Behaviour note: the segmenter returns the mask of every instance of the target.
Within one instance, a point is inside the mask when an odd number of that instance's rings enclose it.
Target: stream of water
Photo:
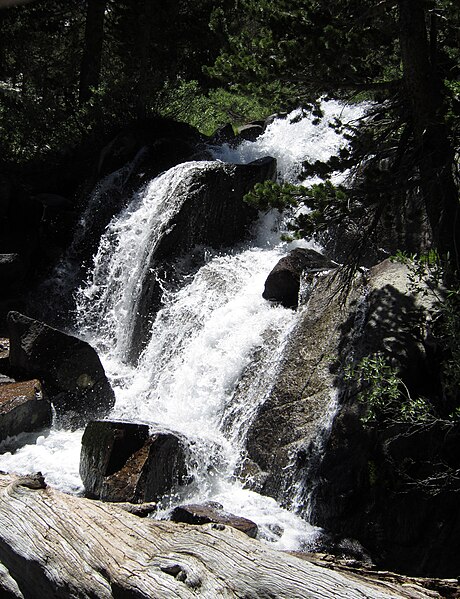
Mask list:
[[[170,292],[164,308],[160,310],[151,326],[148,342],[136,366],[129,365],[127,357],[137,299],[150,256],[178,205],[179,190],[196,169],[213,168],[213,162],[191,162],[176,166],[152,181],[139,193],[134,194],[128,205],[112,219],[102,237],[92,271],[76,295],[77,333],[97,349],[116,394],[116,404],[110,418],[143,422],[183,434],[188,438],[194,483],[165,500],[163,516],[172,505],[183,502],[218,501],[230,512],[252,519],[258,524],[261,538],[281,549],[298,549],[313,546],[319,531],[293,513],[281,508],[274,500],[246,489],[234,474],[243,457],[247,430],[270,388],[284,346],[298,314],[263,300],[261,295],[266,277],[281,256],[297,245],[316,248],[315,244],[306,242],[287,243],[280,241],[280,221],[276,214],[270,213],[261,218],[250,241],[226,252],[203,249],[204,263],[194,274],[187,277],[178,291]],[[345,142],[327,123],[336,116],[348,121],[361,115],[361,108],[342,106],[335,102],[325,102],[325,118],[317,125],[298,111],[273,122],[256,142],[243,142],[237,149],[227,145],[212,148],[217,161],[245,163],[270,154],[278,160],[279,180],[298,182],[303,160],[326,160]],[[49,484],[69,493],[82,493],[82,484],[78,473],[81,432],[53,428],[16,452],[0,455],[0,470],[23,473],[41,471]],[[245,379],[244,403],[236,391],[243,375]]]

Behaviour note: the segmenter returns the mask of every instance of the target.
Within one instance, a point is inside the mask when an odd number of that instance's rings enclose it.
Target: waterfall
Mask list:
[[[200,248],[203,264],[184,276],[178,288],[165,290],[164,303],[152,323],[146,345],[135,366],[126,359],[142,282],[146,276],[159,276],[151,267],[150,257],[179,207],[182,189],[197,170],[214,168],[214,162],[189,162],[177,166],[156,178],[133,196],[127,206],[114,216],[103,234],[88,279],[78,290],[76,302],[76,326],[79,334],[97,348],[118,399],[110,418],[143,422],[182,433],[188,439],[194,483],[182,489],[164,505],[165,510],[176,502],[213,500],[222,503],[227,510],[254,520],[259,526],[260,536],[282,550],[313,546],[319,531],[293,513],[283,509],[272,499],[247,490],[234,473],[243,464],[246,432],[259,407],[267,395],[285,343],[297,319],[296,313],[268,303],[261,296],[265,278],[280,257],[297,245],[316,247],[313,243],[302,242],[288,243],[279,240],[280,221],[274,213],[262,217],[253,232],[252,240],[225,251]],[[345,141],[327,125],[333,115],[349,120],[362,114],[360,109],[327,102],[323,104],[326,117],[317,125],[297,111],[285,118],[275,120],[256,142],[243,142],[237,149],[227,145],[213,148],[215,159],[222,162],[246,163],[267,155],[277,157],[280,179],[298,183],[302,160],[327,160]],[[79,453],[82,431],[54,430],[14,453],[0,456],[0,469],[21,472],[42,470],[48,483],[66,492],[82,492],[78,471]]]
[[[188,177],[197,170],[208,168],[213,163],[201,162],[191,162],[178,165],[152,181],[147,187],[136,193],[129,204],[120,215],[112,219],[102,237],[95,257],[93,270],[87,285],[80,290],[77,301],[77,320],[80,334],[94,344],[97,349],[119,360],[125,359],[129,346],[129,337],[133,329],[137,303],[150,259],[160,239],[165,232],[172,217],[177,211],[182,196],[178,188],[187,186]],[[97,331],[96,337],[91,331]]]
[[[44,281],[34,293],[31,303],[32,312],[38,305],[40,308],[38,317],[49,324],[59,327],[69,327],[69,311],[73,309],[72,298],[74,292],[79,285],[81,279],[84,263],[90,259],[97,247],[93,248],[94,240],[98,240],[112,216],[121,210],[126,201],[126,190],[134,173],[139,166],[146,153],[145,149],[141,149],[136,155],[133,160],[117,170],[108,174],[97,183],[91,193],[88,201],[76,225],[73,239],[63,258],[57,263],[48,279]]]

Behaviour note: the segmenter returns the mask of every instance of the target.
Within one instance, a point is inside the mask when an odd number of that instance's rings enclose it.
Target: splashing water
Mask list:
[[[233,475],[244,457],[246,433],[259,407],[267,397],[284,345],[297,319],[296,313],[270,304],[261,298],[265,278],[275,264],[294,245],[279,241],[276,215],[270,214],[261,220],[251,242],[224,253],[207,250],[205,264],[192,276],[188,276],[179,290],[172,293],[152,324],[148,342],[136,367],[128,365],[125,360],[140,284],[150,263],[149,258],[178,207],[178,189],[184,186],[197,169],[213,168],[213,162],[192,162],[177,166],[155,179],[142,191],[134,195],[128,206],[111,221],[101,240],[90,278],[79,290],[77,301],[79,334],[97,348],[115,391],[117,400],[111,418],[142,422],[176,431],[188,438],[194,484],[179,490],[171,502],[218,500],[228,511],[250,518],[258,524],[261,538],[281,549],[296,549],[313,544],[319,531],[293,513],[283,509],[272,499],[248,490]],[[245,163],[267,155],[277,158],[280,179],[298,183],[302,162],[306,160],[325,160],[344,145],[344,140],[328,126],[327,120],[339,114],[344,121],[359,118],[363,109],[346,107],[334,102],[323,103],[326,118],[317,126],[298,112],[273,122],[256,142],[244,142],[236,149],[225,146],[213,149],[216,160]],[[6,452],[0,458],[0,469],[21,472],[41,470],[50,484],[68,492],[82,491],[78,471],[79,452],[82,431],[53,430],[13,454]],[[244,380],[244,393],[235,393]],[[295,242],[299,245],[314,247],[313,243]]]
[[[363,116],[363,106],[344,105],[331,99],[320,104],[325,117],[313,124],[313,119],[309,116],[305,116],[300,109],[294,111],[284,118],[276,119],[269,125],[263,135],[254,142],[245,141],[235,148],[226,143],[214,150],[215,157],[226,162],[246,163],[268,155],[277,159],[279,178],[286,182],[303,184],[304,180],[300,180],[303,162],[326,161],[345,145],[343,137],[336,132],[330,125],[337,117],[344,123],[351,123]],[[343,177],[337,175],[337,180]]]

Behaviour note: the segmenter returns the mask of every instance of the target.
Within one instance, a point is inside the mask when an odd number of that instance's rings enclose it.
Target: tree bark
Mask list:
[[[460,272],[460,216],[458,192],[452,173],[454,155],[446,127],[441,84],[437,73],[430,60],[431,51],[426,28],[425,2],[421,0],[399,0],[399,19],[401,55],[405,88],[407,95],[414,129],[421,188],[436,248],[452,272]]]
[[[91,89],[96,88],[99,84],[102,59],[104,24],[104,19],[106,7],[106,0],[87,0],[87,6],[84,47],[80,73],[80,81],[79,98],[80,102],[84,102],[90,99],[92,93]]]
[[[422,588],[388,583],[373,583],[325,569],[289,554],[278,552],[234,529],[220,525],[193,526],[138,518],[113,505],[66,495],[45,486],[41,475],[23,477],[0,475],[0,596],[8,598],[41,599],[45,597],[64,598],[138,599],[205,598],[338,599],[397,599],[401,597],[424,598],[440,596]]]

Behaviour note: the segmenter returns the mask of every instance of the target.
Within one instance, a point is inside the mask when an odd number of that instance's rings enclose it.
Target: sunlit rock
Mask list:
[[[25,432],[32,432],[50,426],[52,417],[50,402],[44,398],[43,391],[40,383],[37,379],[28,381],[0,384],[0,442]]]
[[[196,525],[211,523],[219,524],[225,526],[230,526],[243,532],[254,539],[257,535],[258,529],[257,524],[248,519],[230,513],[224,510],[222,505],[216,502],[207,502],[203,504],[191,504],[179,506],[173,509],[170,518],[173,522],[181,522]]]
[[[185,463],[184,441],[170,432],[158,432],[150,434],[148,425],[120,422],[94,421],[87,424],[83,438],[80,465],[80,473],[88,496],[106,501],[136,503],[158,501],[177,486],[186,482],[187,475]]]

